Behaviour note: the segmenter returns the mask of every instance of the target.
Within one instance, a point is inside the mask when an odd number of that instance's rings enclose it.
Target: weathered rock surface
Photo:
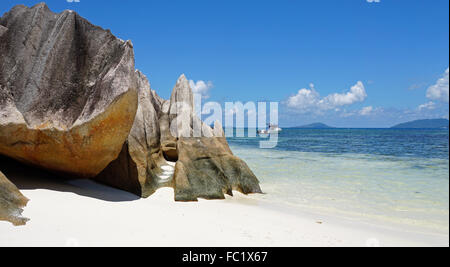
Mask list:
[[[217,137],[187,138],[181,137],[178,141],[178,146],[179,156],[175,167],[174,182],[175,200],[180,201],[194,201],[198,198],[213,199],[223,199],[225,194],[232,195],[232,190],[236,190],[245,194],[252,193],[262,193],[259,185],[259,181],[243,160],[233,155],[224,137]]]
[[[162,112],[162,106],[165,101],[165,100],[160,97],[156,92],[155,90],[151,90],[152,98],[151,97],[152,103],[154,108],[157,113],[158,117],[159,118]]]
[[[244,161],[233,155],[224,136],[224,132],[220,123],[215,121],[214,130],[200,120],[195,113],[193,95],[186,78],[183,74],[178,80],[172,92],[170,104],[170,124],[172,136],[175,134],[177,138],[176,145],[176,162],[173,183],[175,191],[175,200],[180,201],[194,201],[198,198],[213,199],[224,199],[224,193],[232,195],[232,190],[237,190],[245,194],[252,193],[261,193],[258,180],[249,168]]]
[[[181,75],[173,89],[170,101],[159,97],[143,74],[134,70],[134,56],[131,42],[125,42],[115,37],[109,32],[91,24],[74,12],[67,11],[57,14],[50,11],[45,4],[39,4],[31,8],[19,5],[0,18],[0,154],[48,170],[81,177],[92,178],[103,183],[146,197],[162,186],[172,186],[175,190],[175,199],[179,201],[193,201],[199,198],[220,199],[236,190],[246,194],[261,192],[257,178],[242,160],[233,155],[224,136],[222,125],[217,121],[212,129],[202,121],[194,110],[194,96],[185,75]],[[25,222],[18,215],[21,208],[27,201],[7,179],[1,176],[0,219],[4,217],[18,224]]]
[[[0,220],[8,221],[16,225],[23,225],[29,220],[21,216],[23,209],[21,208],[25,207],[29,200],[24,196],[21,193],[14,184],[12,184],[0,171]]]
[[[113,36],[110,32],[93,25],[71,10],[57,14],[50,11],[45,4],[39,4],[30,8],[20,5],[13,8],[0,19],[0,153],[18,160],[47,169],[83,177],[92,177],[99,173],[118,156],[133,124],[137,106],[137,87],[134,72],[134,56],[131,42],[125,42]]]
[[[219,121],[216,120],[214,123],[213,133],[214,137],[225,137],[225,135],[222,125]]]
[[[161,107],[161,112],[159,120],[161,139],[160,138],[161,146],[161,150],[163,155],[166,160],[173,161],[177,161],[178,157],[177,146],[177,138],[172,135],[170,128],[170,101],[166,100],[163,103]]]
[[[150,90],[150,84],[147,78],[140,72],[136,70],[136,78],[138,86],[139,102],[135,119],[129,135],[118,158],[109,164],[95,179],[104,183],[136,194],[143,197],[146,197],[153,193],[160,185],[159,178],[156,174],[162,171],[158,167],[162,160],[160,150],[160,129],[158,117],[158,113],[155,109],[155,104],[158,107],[159,100],[155,92]]]
[[[197,115],[195,109],[194,95],[190,87],[189,82],[183,73],[178,79],[176,84],[173,89],[171,94],[169,111],[170,125],[170,132],[172,136],[179,137],[214,137],[213,131],[210,126],[206,125]]]
[[[194,108],[194,97],[191,89],[189,83],[184,74],[182,74],[178,79],[172,91],[170,99],[169,117],[170,119],[170,130],[171,134],[175,137],[179,137],[181,136],[188,137],[192,136],[193,121],[194,113],[193,106]]]
[[[178,79],[174,87],[169,101],[163,102],[161,106],[161,112],[159,121],[161,129],[161,146],[164,157],[168,160],[173,161],[177,161],[178,157],[177,142],[177,138],[182,137],[213,137],[214,133],[212,129],[202,121],[195,113],[195,105],[193,92],[185,75],[183,73]]]
[[[0,37],[5,33],[7,32],[5,31],[9,30],[5,27],[0,25]]]

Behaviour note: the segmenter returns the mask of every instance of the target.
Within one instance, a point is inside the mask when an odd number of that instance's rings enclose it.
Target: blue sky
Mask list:
[[[56,12],[71,8],[95,24],[108,29],[120,38],[132,40],[135,49],[136,67],[148,76],[152,86],[162,97],[168,98],[178,76],[183,73],[198,85],[197,90],[203,91],[210,101],[280,101],[280,125],[291,126],[320,121],[334,126],[351,127],[383,127],[414,119],[442,117],[448,118],[449,0],[381,0],[377,3],[364,0],[254,0],[128,1],[110,0],[106,1],[82,0],[78,3],[69,3],[65,0],[48,0],[47,5]],[[0,7],[1,15],[16,4],[32,5],[42,1],[20,0],[1,0]]]

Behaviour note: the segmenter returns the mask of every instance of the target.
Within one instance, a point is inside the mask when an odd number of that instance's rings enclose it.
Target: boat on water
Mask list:
[[[264,129],[258,130],[258,134],[261,135],[266,135],[276,133],[278,133],[282,131],[282,129],[276,125],[268,124],[268,129]]]

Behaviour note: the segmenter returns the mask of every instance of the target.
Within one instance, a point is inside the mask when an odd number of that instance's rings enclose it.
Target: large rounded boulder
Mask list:
[[[0,18],[0,154],[53,171],[71,174],[78,177],[92,177],[98,174],[112,161],[117,158],[133,124],[137,108],[137,87],[134,72],[134,56],[131,42],[118,39],[109,31],[93,25],[73,11],[65,11],[59,14],[51,12],[44,3],[28,8],[21,5],[15,7]]]

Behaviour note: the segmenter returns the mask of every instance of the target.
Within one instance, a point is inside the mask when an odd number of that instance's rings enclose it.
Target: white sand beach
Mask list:
[[[173,188],[163,188],[147,199],[140,199],[129,193],[98,184],[88,180],[73,180],[61,181],[50,177],[33,179],[20,175],[11,179],[31,201],[26,208],[23,215],[31,219],[25,226],[15,227],[8,222],[0,221],[0,246],[449,246],[448,235],[429,233],[422,233],[416,229],[410,229],[388,225],[372,225],[358,220],[344,219],[330,215],[325,216],[287,207],[273,206],[264,201],[257,195],[246,196],[236,192],[233,198],[229,197],[225,200],[190,202],[174,202]]]
[[[415,0],[405,5],[399,1],[361,0],[355,4],[326,4],[316,1],[261,1],[256,5],[249,1],[199,1],[171,3],[167,1],[143,1],[133,5],[95,1],[76,1],[8,0],[0,3],[0,221],[0,236],[0,247],[25,246],[270,247],[336,247],[449,246],[449,126],[448,1],[430,4]],[[26,201],[23,216],[30,219],[25,226],[19,214]]]

